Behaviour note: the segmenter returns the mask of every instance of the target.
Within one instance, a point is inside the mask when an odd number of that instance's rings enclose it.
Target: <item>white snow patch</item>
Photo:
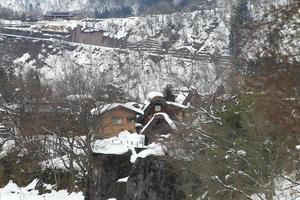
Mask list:
[[[119,106],[126,108],[135,112],[139,114],[143,114],[143,111],[133,105],[137,104],[134,102],[128,102],[126,103],[115,103],[103,105],[98,107],[91,110],[91,114],[95,115],[100,114],[107,111],[111,110]]]
[[[154,98],[157,97],[163,97],[164,95],[160,92],[150,92],[147,96],[147,100],[150,101]]]
[[[238,150],[237,152],[238,156],[243,156],[244,158],[247,154],[248,153],[244,150]]]
[[[180,103],[178,104],[182,104],[184,102],[188,95],[188,93],[182,93],[178,94],[178,95],[175,100],[175,102]]]
[[[129,177],[124,177],[126,178],[122,178],[118,180],[116,181],[118,182],[127,182]]]
[[[130,149],[135,148],[145,148],[145,137],[146,136],[135,133],[131,133],[127,131],[123,131],[117,136],[106,139],[100,140],[96,140],[92,146],[93,151],[94,153],[105,154],[115,154],[119,155],[127,153]]]
[[[15,64],[23,64],[27,62],[30,58],[30,57],[29,53],[25,53],[23,56],[15,60],[14,61]]]
[[[84,200],[84,196],[82,192],[76,193],[68,193],[67,190],[58,190],[60,191],[51,190],[51,193],[47,193],[42,195],[39,195],[37,190],[34,190],[35,187],[38,181],[36,180],[35,180],[27,186],[25,187],[20,187],[12,181],[8,181],[10,182],[5,186],[6,187],[0,188],[0,199],[7,200],[21,200],[19,199],[26,200],[46,200],[44,199],[51,200]],[[48,186],[47,185],[47,189],[52,189],[52,187]]]
[[[137,154],[136,152],[132,150],[132,155],[130,160],[133,164],[135,162],[137,158],[146,158],[148,156],[152,155],[161,156],[165,155],[164,150],[162,145],[157,143],[153,143],[149,145],[148,148],[142,151]]]
[[[12,149],[13,148],[15,147],[15,142],[14,140],[10,140],[4,141],[6,139],[0,138],[0,143],[4,143],[2,144],[4,145],[0,146],[0,150],[3,150],[0,153],[0,158],[1,158],[7,155]]]

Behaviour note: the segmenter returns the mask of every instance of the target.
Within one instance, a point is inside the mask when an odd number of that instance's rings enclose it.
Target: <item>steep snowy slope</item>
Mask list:
[[[84,32],[103,31],[104,35],[112,38],[125,40],[130,43],[135,44],[140,43],[140,46],[145,41],[150,39],[156,41],[158,45],[166,50],[171,49],[185,49],[193,54],[201,53],[208,53],[212,54],[217,52],[222,55],[228,54],[228,39],[229,31],[219,13],[215,13],[209,10],[207,11],[199,11],[188,13],[177,13],[170,15],[155,15],[143,17],[122,18],[102,20],[98,21],[93,20],[89,21],[85,21],[80,24],[83,28]]]
[[[96,9],[101,13],[104,11],[110,11],[117,10],[122,11],[122,9],[128,10],[131,14],[152,13],[168,13],[180,10],[189,9],[194,9],[200,8],[204,6],[212,6],[215,1],[193,0],[82,0],[84,1],[76,0],[0,0],[0,6],[7,7],[20,12],[27,11],[34,11],[43,12],[51,10],[79,10],[91,12],[93,13]]]
[[[195,12],[188,13],[129,18],[111,19],[96,21],[77,21],[82,25],[85,32],[99,31],[109,38],[123,40],[127,42],[129,46],[121,49],[70,43],[58,41],[42,41],[38,39],[18,38],[20,39],[7,38],[0,47],[12,46],[5,53],[10,55],[8,63],[1,64],[8,66],[13,63],[15,70],[15,74],[25,74],[31,69],[37,70],[40,74],[41,79],[44,84],[55,84],[67,75],[80,74],[90,80],[90,85],[95,85],[99,82],[113,83],[121,86],[133,96],[143,98],[149,92],[153,90],[160,90],[170,83],[178,87],[195,87],[204,92],[212,92],[223,80],[224,73],[230,61],[219,63],[218,57],[228,54],[228,37],[229,33],[221,17],[211,12]],[[35,48],[26,48],[31,46]]]
[[[251,39],[248,39],[246,44],[243,48],[243,56],[249,60],[257,60],[261,58],[269,58],[276,59],[276,62],[285,63],[299,63],[300,61],[300,18],[300,13],[299,4],[294,6],[278,6],[269,11],[265,12],[263,16],[256,18],[253,24],[256,25],[255,30],[251,35]]]

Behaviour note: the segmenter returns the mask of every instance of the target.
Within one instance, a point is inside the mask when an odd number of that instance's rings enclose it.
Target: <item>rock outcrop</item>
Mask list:
[[[123,155],[107,155],[95,154],[94,158],[94,162],[89,173],[89,177],[88,190],[86,194],[86,200],[106,200],[111,198],[115,198],[118,200],[181,200],[185,198],[185,196],[181,186],[181,181],[180,170],[175,167],[178,166],[169,159],[164,157],[150,156],[143,159],[139,158],[133,165],[129,162],[130,158],[130,154],[128,153]],[[117,182],[121,178],[127,177],[129,175],[127,182]]]
[[[144,159],[138,159],[135,164],[134,164],[129,176],[126,189],[126,200],[181,200],[185,197],[184,193],[180,188],[181,183],[180,176],[180,170],[176,169],[176,165],[166,158],[151,156]]]
[[[87,192],[86,196],[86,200],[106,200],[110,198],[115,198],[119,200],[123,199],[126,189],[126,183],[122,182],[116,182],[120,179],[128,176],[132,166],[132,163],[130,163],[130,154],[118,155],[111,155],[95,154],[93,160],[92,166],[89,172],[89,180]]]

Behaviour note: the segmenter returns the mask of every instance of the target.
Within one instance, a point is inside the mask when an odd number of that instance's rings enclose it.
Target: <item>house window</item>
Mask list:
[[[161,105],[155,105],[155,110],[156,112],[160,112],[161,110]]]
[[[135,121],[135,117],[127,117],[127,122],[130,123],[134,123]]]
[[[122,123],[122,118],[120,117],[112,117],[112,121],[113,125],[121,125]]]

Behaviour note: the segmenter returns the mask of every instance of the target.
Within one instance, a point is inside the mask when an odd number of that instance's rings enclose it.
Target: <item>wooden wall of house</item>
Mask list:
[[[22,136],[33,136],[46,134],[50,134],[51,131],[53,131],[57,134],[65,135],[67,136],[71,132],[75,134],[76,135],[84,135],[86,134],[86,130],[85,130],[83,125],[76,118],[76,117],[71,115],[67,113],[49,112],[37,113],[31,113],[26,112],[28,113],[24,113],[19,122],[19,131]]]
[[[136,132],[136,128],[135,124],[136,114],[135,112],[131,112],[127,110],[123,109],[116,109],[118,110],[113,110],[105,114],[102,118],[99,124],[100,124],[97,134],[100,138],[107,138],[112,137],[117,135],[121,132],[125,130],[129,131],[130,132]],[[122,120],[122,124],[119,125],[113,124],[112,118],[114,117],[120,117]],[[133,119],[133,121],[131,120],[127,120],[129,119]]]
[[[166,106],[161,105],[161,111],[155,111],[155,106],[154,106],[149,110],[147,114],[140,123],[144,125],[145,125],[152,119],[153,115],[157,113],[162,113],[160,112],[165,113],[167,113],[167,111],[165,107]],[[161,104],[156,104],[159,105]]]
[[[162,111],[155,111],[155,106],[152,107],[147,114],[140,123],[144,125],[146,125],[152,118],[155,113],[161,113],[161,112],[169,114],[169,116],[172,118],[170,115],[173,114],[173,117],[175,114],[178,120],[183,120],[185,116],[185,111],[179,107],[173,106],[168,105],[168,112],[164,105],[162,105],[161,110]],[[171,112],[173,113],[168,113]]]
[[[174,131],[170,126],[165,120],[163,117],[156,117],[149,126],[145,129],[143,133],[146,137],[146,139],[145,143],[148,144],[149,144],[155,141],[159,138],[160,135],[163,135],[171,133]]]

